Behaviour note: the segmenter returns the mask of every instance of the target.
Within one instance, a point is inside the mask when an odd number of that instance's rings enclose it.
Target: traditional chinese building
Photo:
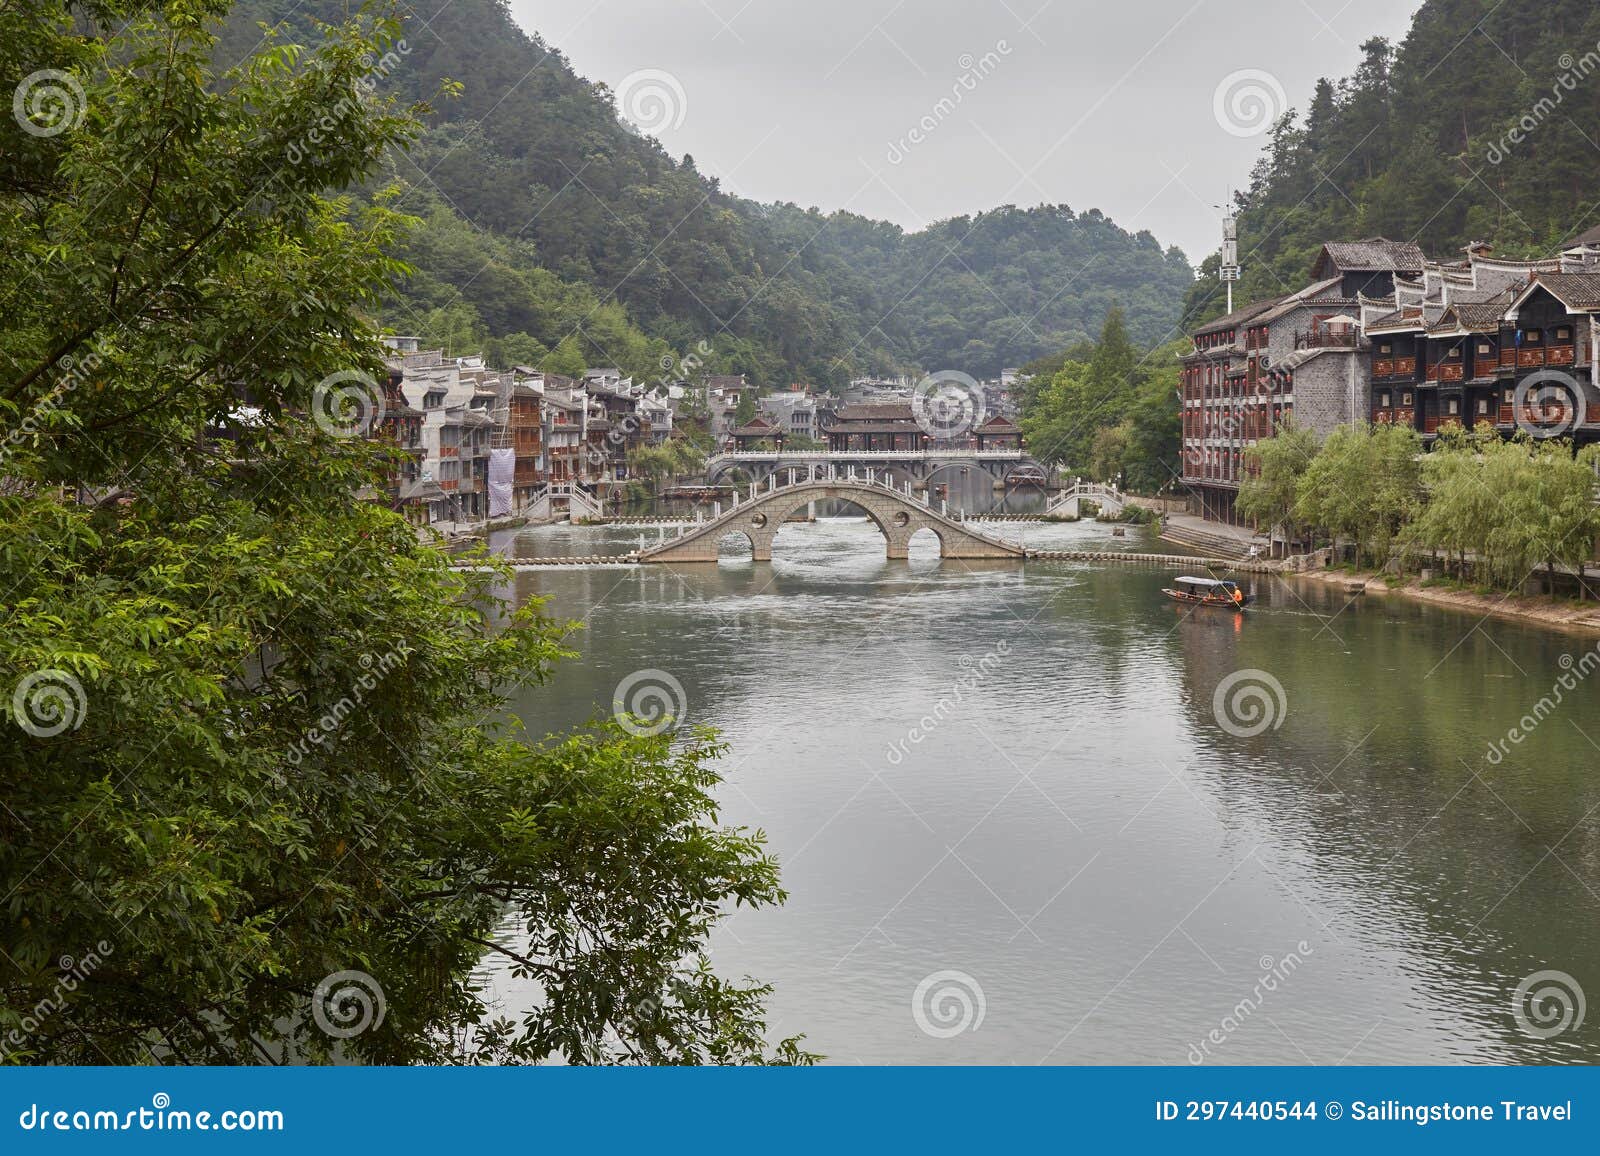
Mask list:
[[[910,402],[847,405],[839,408],[822,430],[830,451],[920,451],[926,448],[930,439],[927,433],[916,420]]]
[[[1533,262],[1495,261],[1488,245],[1469,245],[1464,261],[1430,262],[1415,245],[1378,239],[1325,244],[1313,267],[1313,283],[1293,294],[1250,304],[1195,331],[1192,349],[1181,357],[1183,476],[1198,514],[1237,524],[1236,496],[1249,468],[1246,450],[1290,421],[1323,439],[1337,427],[1371,422],[1409,425],[1430,440],[1446,422],[1491,421],[1502,429],[1560,430],[1581,409],[1600,417],[1600,392],[1596,392],[1593,314],[1600,311],[1600,240],[1599,234],[1589,242],[1577,237],[1560,258]],[[1582,404],[1560,380],[1534,377],[1552,371],[1574,377],[1584,380]],[[1514,408],[1530,380],[1533,391],[1520,421]],[[1592,435],[1581,421],[1573,432],[1581,442]]]
[[[998,451],[1020,451],[1022,447],[1022,434],[1020,428],[1008,418],[1002,415],[996,414],[977,426],[973,432],[977,448],[981,451],[989,450]]]
[[[763,416],[757,415],[748,424],[732,429],[729,435],[736,451],[749,451],[758,449],[775,448],[780,444],[786,435],[783,429]]]

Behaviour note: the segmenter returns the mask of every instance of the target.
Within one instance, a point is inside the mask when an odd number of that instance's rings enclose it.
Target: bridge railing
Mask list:
[[[729,463],[778,463],[783,461],[806,462],[858,462],[873,461],[896,462],[922,462],[954,460],[1022,461],[1026,456],[1022,450],[981,450],[967,447],[941,450],[884,451],[880,450],[842,451],[732,451],[719,453],[706,458],[706,468]]]

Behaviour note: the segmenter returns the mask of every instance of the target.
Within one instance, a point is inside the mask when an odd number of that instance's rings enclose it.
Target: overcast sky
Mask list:
[[[740,195],[891,219],[909,228],[1005,204],[1067,203],[1077,210],[1098,208],[1127,228],[1148,230],[1197,261],[1217,246],[1217,205],[1229,187],[1244,183],[1263,141],[1260,93],[1274,113],[1284,100],[1303,110],[1318,76],[1347,75],[1358,63],[1360,42],[1376,33],[1400,40],[1421,0],[823,0],[509,0],[515,18],[563,51],[580,75],[627,92],[638,122],[675,154],[692,153],[700,169]],[[1218,87],[1231,76],[1240,103],[1218,116]]]

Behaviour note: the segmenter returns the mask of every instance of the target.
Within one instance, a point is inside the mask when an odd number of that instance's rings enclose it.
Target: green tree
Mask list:
[[[1290,541],[1300,537],[1301,527],[1296,515],[1302,480],[1319,450],[1314,433],[1285,422],[1273,437],[1262,441],[1246,450],[1247,475],[1240,487],[1237,502],[1238,511],[1266,529],[1281,528]]]
[[[575,334],[567,334],[544,358],[540,367],[546,372],[581,380],[588,367],[581,346]]]
[[[1485,455],[1498,451],[1501,441],[1492,426],[1485,425],[1470,433],[1457,423],[1443,425],[1433,451],[1423,459],[1422,481],[1426,498],[1413,521],[1407,527],[1401,538],[1408,548],[1444,552],[1447,560],[1454,553],[1458,575],[1466,577],[1469,551],[1475,551],[1482,558],[1487,554],[1492,528],[1500,512],[1497,496],[1484,481]]]
[[[1321,528],[1354,544],[1357,558],[1383,567],[1389,563],[1391,550],[1405,524],[1414,516],[1420,497],[1420,436],[1412,429],[1399,426],[1360,428],[1341,426],[1331,434],[1300,479],[1294,514],[1305,525]]]
[[[314,53],[269,46],[216,74],[211,0],[104,0],[74,8],[39,0],[0,9],[0,77],[59,67],[81,88],[83,119],[47,136],[0,123],[0,382],[0,582],[7,592],[0,646],[0,889],[6,896],[0,1030],[14,1059],[73,1063],[317,1061],[336,1051],[321,1023],[366,1029],[337,1045],[351,1059],[385,1062],[530,1061],[752,1062],[805,1060],[793,1041],[766,1044],[759,985],[725,983],[703,965],[704,938],[726,907],[783,897],[760,835],[718,825],[714,736],[641,726],[627,716],[564,738],[516,735],[506,699],[567,655],[566,628],[498,601],[494,574],[458,574],[394,512],[357,494],[382,488],[392,444],[353,436],[380,405],[383,365],[370,318],[400,267],[387,253],[406,225],[380,193],[362,207],[339,197],[414,136],[417,111],[370,93],[364,79],[398,45],[399,25],[386,18],[331,27]],[[540,997],[517,1022],[495,1019],[469,974],[486,951],[505,955]],[[55,1016],[31,1016],[58,988],[57,959],[98,957]],[[365,986],[374,1013],[355,1017],[348,982]],[[330,976],[334,1003],[312,1003]]]

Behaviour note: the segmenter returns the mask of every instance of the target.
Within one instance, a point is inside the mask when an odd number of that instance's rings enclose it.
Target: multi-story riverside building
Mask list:
[[[1372,422],[1410,425],[1430,441],[1444,424],[1490,422],[1508,434],[1521,427],[1538,436],[1568,433],[1581,442],[1600,438],[1600,245],[1600,231],[1572,241],[1559,257],[1543,261],[1498,261],[1487,244],[1470,245],[1462,261],[1430,262],[1415,245],[1381,240],[1326,244],[1312,270],[1313,284],[1291,294],[1253,303],[1196,330],[1192,349],[1181,357],[1183,476],[1197,514],[1238,523],[1234,501],[1249,468],[1246,450],[1290,421],[1323,439],[1337,427]]]

